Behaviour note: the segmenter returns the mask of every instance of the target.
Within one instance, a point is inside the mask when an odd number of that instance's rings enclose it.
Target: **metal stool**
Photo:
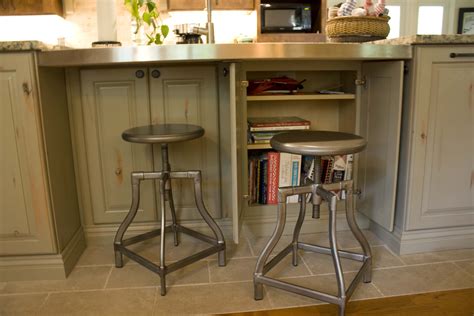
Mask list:
[[[132,184],[132,202],[129,212],[120,226],[114,239],[115,265],[120,269],[123,265],[123,254],[159,275],[161,280],[161,295],[166,295],[166,274],[188,265],[217,252],[219,266],[225,266],[225,243],[223,235],[218,226],[207,211],[202,200],[201,177],[201,171],[171,171],[168,156],[168,143],[185,141],[195,139],[204,135],[204,129],[199,126],[184,124],[159,124],[138,127],[129,129],[123,132],[122,137],[125,141],[137,143],[152,144],[161,143],[162,170],[158,172],[132,172],[131,178]],[[158,229],[129,238],[123,239],[125,233],[138,211],[140,195],[140,180],[154,180],[159,179],[161,202],[161,225]],[[214,234],[214,238],[208,236],[182,226],[178,224],[173,201],[171,185],[171,179],[192,179],[194,183],[194,192],[196,204],[199,212]],[[173,231],[175,247],[179,244],[178,232],[185,233],[212,245],[213,246],[169,265],[165,265],[165,233]],[[160,235],[160,266],[130,250],[126,246],[154,237]],[[172,217],[172,224],[166,227],[165,204],[167,200],[169,204]]]
[[[271,140],[271,147],[279,151],[297,154],[314,156],[315,180],[313,184],[294,187],[286,187],[278,189],[278,214],[276,227],[271,237],[258,258],[254,275],[254,296],[255,300],[263,299],[263,284],[338,305],[340,315],[344,315],[346,304],[361,279],[365,282],[371,282],[371,269],[372,259],[370,247],[355,220],[353,200],[353,180],[348,180],[332,184],[320,184],[320,164],[321,156],[343,155],[360,152],[365,148],[366,142],[362,137],[348,133],[324,131],[292,131],[276,135]],[[298,264],[297,249],[331,255],[335,269],[338,287],[338,295],[336,296],[292,284],[265,276],[267,272],[291,252],[294,266]],[[319,207],[323,200],[327,202],[329,207],[329,235],[330,247],[326,247],[300,242],[298,240],[301,228],[304,220],[306,208],[306,194],[312,194],[311,202],[313,206],[313,218],[319,218]],[[336,203],[338,196],[333,191],[345,191],[345,200],[346,216],[350,229],[362,247],[364,254],[338,250],[336,238]],[[266,261],[282,235],[286,219],[286,198],[292,195],[299,195],[300,211],[294,230],[292,243],[268,262]],[[363,262],[362,266],[352,282],[346,291],[340,257],[346,258]]]

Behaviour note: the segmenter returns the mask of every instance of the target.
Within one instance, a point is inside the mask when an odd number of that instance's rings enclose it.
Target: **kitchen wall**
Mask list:
[[[0,41],[31,40],[39,40],[52,45],[57,45],[59,38],[60,44],[75,48],[90,47],[91,43],[98,40],[97,9],[96,2],[105,0],[75,0],[73,1],[65,1],[65,20],[54,16],[0,16]],[[237,36],[242,35],[256,38],[256,11],[214,11],[212,17],[215,28],[215,43],[232,43]],[[132,32],[130,14],[123,4],[123,0],[115,0],[115,6],[116,16],[105,16],[106,19],[116,20],[116,40],[125,45],[132,45]],[[205,23],[207,19],[207,11],[176,11],[162,13],[163,23],[169,25],[172,31],[174,25],[188,23]],[[164,44],[174,44],[177,40],[174,33],[170,32]]]

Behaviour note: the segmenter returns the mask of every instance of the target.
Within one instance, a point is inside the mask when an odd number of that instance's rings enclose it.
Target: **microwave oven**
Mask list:
[[[261,33],[270,33],[303,32],[311,32],[312,28],[312,24],[311,3],[266,3],[261,3],[260,7],[261,25]]]

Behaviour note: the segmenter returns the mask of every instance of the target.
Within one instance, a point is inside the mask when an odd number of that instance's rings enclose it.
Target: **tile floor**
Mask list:
[[[66,280],[54,281],[29,281],[0,283],[0,315],[143,315],[208,314],[282,308],[317,304],[321,302],[271,288],[265,288],[264,299],[258,302],[253,299],[252,275],[258,255],[268,238],[243,237],[239,245],[228,244],[228,261],[226,267],[217,267],[217,254],[172,273],[167,277],[168,293],[165,297],[160,296],[158,276],[126,258],[125,265],[121,270],[113,266],[113,253],[111,243],[91,241],[74,270]],[[373,247],[374,259],[373,283],[359,285],[351,300],[355,300],[454,289],[474,287],[474,249],[468,249],[399,256],[395,255],[371,233],[366,231],[366,236]],[[336,284],[330,257],[300,251],[300,265],[292,267],[289,256],[271,271],[272,275],[300,285],[326,290],[335,294]],[[181,245],[175,248],[168,237],[167,257],[169,261],[177,260],[191,252],[206,248],[206,244],[183,235]],[[155,262],[159,258],[159,238],[134,247],[137,251]],[[357,243],[346,230],[338,233],[340,247],[344,249],[359,250]],[[349,284],[360,264],[343,258],[343,268]],[[302,240],[316,244],[327,244],[327,234],[302,234]],[[277,248],[281,249],[291,238],[284,235]]]

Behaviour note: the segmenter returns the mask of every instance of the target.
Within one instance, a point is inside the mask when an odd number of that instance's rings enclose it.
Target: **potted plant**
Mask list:
[[[169,27],[162,23],[156,2],[152,0],[124,0],[125,5],[131,14],[132,20],[133,33],[135,38],[139,38],[142,30],[143,30],[147,38],[147,45],[155,44],[159,45],[163,43],[169,32]]]

